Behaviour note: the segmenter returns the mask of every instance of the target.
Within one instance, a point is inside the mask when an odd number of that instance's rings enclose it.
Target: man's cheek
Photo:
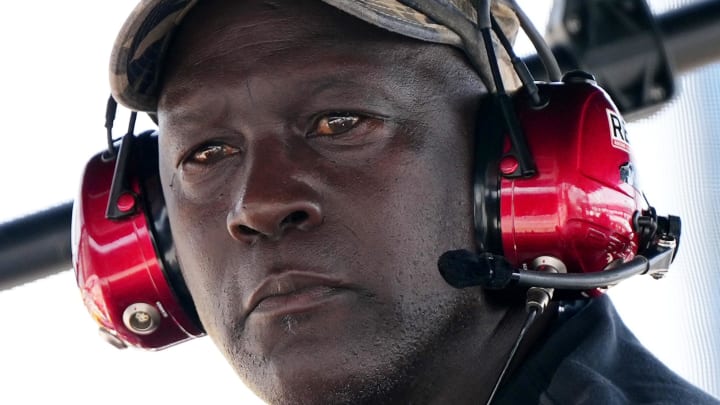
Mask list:
[[[182,273],[194,302],[202,323],[209,335],[216,336],[218,332],[223,330],[223,324],[230,320],[223,317],[227,314],[226,308],[234,300],[226,296],[228,288],[223,288],[223,277],[222,264],[218,262],[214,254],[201,245],[200,241],[190,236],[177,246],[177,254]]]
[[[211,215],[204,213],[195,205],[171,199],[168,204],[171,228],[178,258],[183,275],[193,297],[211,295],[215,294],[216,286],[222,272],[222,264],[218,260],[224,256],[218,254],[218,249],[222,249],[220,241],[228,238],[223,235],[225,231],[224,221],[216,220],[219,215]]]

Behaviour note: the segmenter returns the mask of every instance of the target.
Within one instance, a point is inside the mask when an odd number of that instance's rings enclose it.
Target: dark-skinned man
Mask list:
[[[487,402],[526,317],[523,299],[494,299],[479,288],[454,289],[438,274],[437,261],[442,252],[462,248],[473,250],[472,149],[479,102],[487,94],[489,67],[471,65],[455,33],[396,1],[302,0],[258,1],[207,0],[194,2],[151,0],[140,4],[123,28],[113,54],[112,91],[119,102],[135,110],[157,114],[160,174],[180,267],[203,326],[245,383],[266,402],[283,404],[374,403],[474,404]],[[713,402],[711,398],[681,380],[646,352],[621,323],[606,297],[549,309],[528,335],[494,403],[542,403]],[[495,3],[492,10],[509,36],[514,36],[518,21],[507,6]],[[518,85],[503,52],[498,64],[509,87]],[[473,19],[471,2],[456,0],[457,18]]]

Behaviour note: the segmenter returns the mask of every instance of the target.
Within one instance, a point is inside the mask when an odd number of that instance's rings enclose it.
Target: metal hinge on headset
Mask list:
[[[679,217],[671,215],[665,217],[657,215],[655,210],[652,206],[647,210],[640,212],[636,212],[633,218],[633,226],[639,237],[639,253],[650,258],[658,256],[657,260],[650,260],[649,270],[645,273],[651,275],[654,279],[659,279],[665,276],[678,251],[681,231],[681,221]],[[671,256],[657,254],[658,252],[672,250]]]
[[[122,139],[116,159],[116,163],[106,211],[106,216],[108,219],[119,220],[135,214],[137,210],[137,196],[131,187],[128,180],[128,171],[132,148],[135,138],[133,133],[129,131]]]

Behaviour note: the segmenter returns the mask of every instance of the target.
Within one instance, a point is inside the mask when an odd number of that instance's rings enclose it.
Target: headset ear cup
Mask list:
[[[503,256],[516,267],[538,268],[559,260],[570,273],[589,273],[601,271],[615,264],[629,262],[638,252],[638,234],[632,222],[636,214],[647,210],[647,204],[628,171],[632,166],[632,157],[622,118],[608,95],[585,75],[567,75],[563,83],[537,84],[541,94],[548,102],[542,109],[528,102],[527,95],[521,91],[514,96],[514,106],[518,122],[527,137],[528,146],[537,164],[537,174],[529,177],[505,176],[513,162],[512,155],[503,155],[500,166],[500,216]]]
[[[90,160],[86,168],[79,197],[74,204],[73,223],[73,263],[77,280],[85,305],[113,344],[151,349],[160,349],[204,334],[177,265],[157,169],[157,135],[145,132],[125,145],[132,145],[132,151],[123,155],[127,160],[121,163],[100,154]],[[123,188],[117,199],[111,198],[115,167],[123,167]],[[111,219],[105,214],[110,201],[122,215]]]
[[[477,251],[488,252],[499,255],[503,254],[500,233],[500,184],[499,163],[502,156],[506,129],[502,120],[496,118],[502,115],[497,97],[493,94],[489,94],[481,100],[477,116],[477,121],[474,140],[474,184],[473,188],[474,208],[474,232]]]

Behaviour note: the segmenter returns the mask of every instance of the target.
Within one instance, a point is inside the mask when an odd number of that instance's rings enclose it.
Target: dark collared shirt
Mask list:
[[[572,302],[562,306],[558,318],[547,339],[537,347],[498,394],[495,404],[720,404],[718,400],[690,384],[668,368],[643,347],[628,328],[624,325],[608,297],[604,296],[592,300]]]

